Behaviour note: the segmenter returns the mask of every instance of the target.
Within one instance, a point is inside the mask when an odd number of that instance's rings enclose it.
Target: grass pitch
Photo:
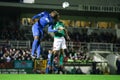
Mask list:
[[[57,74],[0,74],[0,80],[119,80],[120,79],[120,75],[69,75],[65,74],[67,75]]]

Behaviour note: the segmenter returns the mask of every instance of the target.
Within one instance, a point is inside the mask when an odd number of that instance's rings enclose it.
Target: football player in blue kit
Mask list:
[[[39,59],[41,51],[40,41],[43,37],[43,28],[47,26],[48,25],[49,26],[53,26],[58,14],[58,12],[57,11],[53,11],[50,13],[48,13],[49,12],[45,11],[43,12],[42,12],[32,17],[33,22],[35,19],[38,19],[37,23],[36,21],[35,24],[34,23],[32,27],[32,31],[34,39],[34,40],[32,44],[32,48],[31,57],[34,58],[35,58],[34,54],[37,53],[37,59]]]

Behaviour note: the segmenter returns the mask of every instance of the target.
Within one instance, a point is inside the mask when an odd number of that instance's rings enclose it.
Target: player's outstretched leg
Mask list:
[[[38,45],[37,50],[37,59],[40,59],[41,48],[39,43]]]
[[[34,39],[33,43],[32,44],[32,50],[31,57],[34,58],[35,58],[34,53],[35,53],[37,48],[38,48],[39,40],[38,39]]]
[[[55,55],[52,53],[50,60],[50,73],[52,73],[54,68],[54,60],[53,62],[54,58]]]

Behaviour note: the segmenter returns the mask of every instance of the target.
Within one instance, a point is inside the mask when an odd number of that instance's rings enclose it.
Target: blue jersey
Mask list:
[[[46,12],[41,12],[41,13],[34,16],[33,17],[32,19],[40,18],[39,19],[34,25],[41,26],[39,27],[43,28],[47,25],[53,25],[53,19],[48,12],[44,11]]]
[[[41,12],[41,13],[34,16],[31,18],[34,19],[39,18],[39,20],[34,24],[32,28],[33,36],[39,36],[41,39],[43,36],[43,28],[48,25],[48,26],[52,26],[54,22],[53,23],[53,19],[48,12],[44,11],[46,12]]]

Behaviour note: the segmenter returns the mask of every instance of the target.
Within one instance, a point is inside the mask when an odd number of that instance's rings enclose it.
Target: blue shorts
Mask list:
[[[41,40],[41,38],[43,37],[43,30],[40,28],[41,27],[35,24],[32,26],[32,30],[33,36],[39,36]]]

